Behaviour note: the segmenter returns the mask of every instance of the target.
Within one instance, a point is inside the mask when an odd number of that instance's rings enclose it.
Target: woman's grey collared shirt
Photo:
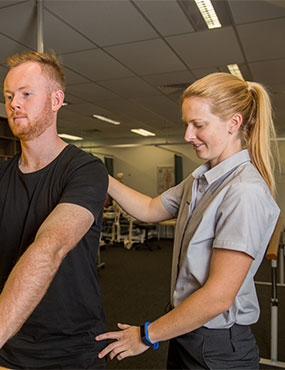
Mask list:
[[[179,184],[163,193],[161,199],[165,207],[177,220],[175,235],[172,268],[171,295],[172,303],[175,307],[195,291],[204,285],[208,277],[211,258],[213,248],[222,248],[245,252],[253,258],[250,269],[230,309],[214,318],[204,325],[209,328],[229,328],[235,323],[242,325],[254,324],[258,319],[260,311],[254,283],[254,276],[262,260],[280,212],[279,208],[270,193],[268,186],[250,160],[248,150],[242,150],[212,168],[206,163],[195,170],[192,174]]]

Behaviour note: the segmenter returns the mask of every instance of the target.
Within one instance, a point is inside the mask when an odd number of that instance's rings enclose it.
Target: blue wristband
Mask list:
[[[150,323],[151,322],[146,322],[146,323],[140,326],[141,332],[141,339],[144,344],[148,346],[153,346],[153,350],[154,349],[156,350],[159,346],[159,342],[156,342],[154,343],[150,341],[148,333],[148,327]]]

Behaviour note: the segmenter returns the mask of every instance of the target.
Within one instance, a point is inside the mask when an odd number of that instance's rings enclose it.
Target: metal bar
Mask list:
[[[272,285],[272,282],[271,282],[255,281],[256,286],[257,285],[261,285],[270,286]],[[285,284],[277,283],[277,287],[285,287]]]
[[[285,368],[285,362],[277,361],[273,361],[268,359],[262,358],[260,360],[261,365],[262,364],[264,364],[269,366],[273,366],[277,368],[277,367],[280,368]]]
[[[284,261],[285,257],[284,238],[285,238],[284,234],[285,234],[283,230],[281,234],[281,235],[279,251],[279,273],[280,277],[279,282],[282,284],[284,284]]]
[[[40,52],[44,52],[43,32],[43,1],[41,0],[37,0],[37,51]]]
[[[277,361],[278,359],[278,306],[273,306],[272,304],[271,311],[271,360],[273,361]]]
[[[271,308],[271,360],[273,361],[277,361],[278,359],[278,307],[277,286],[277,260],[272,259],[271,261],[272,279],[272,287]]]

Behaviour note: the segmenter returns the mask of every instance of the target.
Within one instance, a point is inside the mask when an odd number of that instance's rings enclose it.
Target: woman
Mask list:
[[[214,73],[195,82],[184,91],[181,115],[186,126],[185,140],[192,144],[197,156],[207,161],[181,183],[153,199],[132,190],[110,178],[109,193],[131,215],[146,222],[155,222],[177,217],[173,257],[171,293],[173,309],[162,317],[141,327],[118,324],[120,331],[99,335],[97,340],[112,338],[118,340],[110,344],[100,353],[100,358],[110,352],[110,357],[120,359],[141,353],[154,343],[157,348],[157,342],[170,339],[168,359],[168,369],[258,369],[259,352],[249,326],[259,318],[259,308],[253,278],[262,260],[280,211],[274,200],[275,188],[273,164],[270,140],[276,138],[272,120],[270,99],[264,88],[258,83],[246,82],[226,73]]]

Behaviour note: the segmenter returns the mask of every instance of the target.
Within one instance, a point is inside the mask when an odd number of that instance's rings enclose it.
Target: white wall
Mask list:
[[[164,145],[160,147],[152,146],[143,146],[128,148],[90,148],[85,150],[93,153],[104,161],[104,156],[110,156],[114,158],[114,175],[118,172],[124,172],[124,178],[123,182],[127,185],[143,193],[152,197],[157,196],[157,166],[174,166],[174,152],[182,155],[183,161],[183,176],[185,178],[189,174],[203,162],[197,158],[191,146],[192,145],[182,143],[174,145]],[[281,162],[281,175],[277,177],[278,194],[277,199],[278,204],[282,211],[283,216],[285,216],[285,141],[279,141],[279,146]]]
[[[124,172],[124,177],[123,182],[134,189],[152,197],[157,196],[157,167],[162,166],[174,166],[174,153],[160,148],[149,146],[144,146],[140,147],[119,149],[112,148],[95,150],[89,150],[103,160],[104,160],[104,155],[109,156],[114,158],[114,175],[118,172]],[[187,160],[183,155],[183,173],[184,177],[193,170],[197,165],[193,164],[191,169],[191,161]]]

